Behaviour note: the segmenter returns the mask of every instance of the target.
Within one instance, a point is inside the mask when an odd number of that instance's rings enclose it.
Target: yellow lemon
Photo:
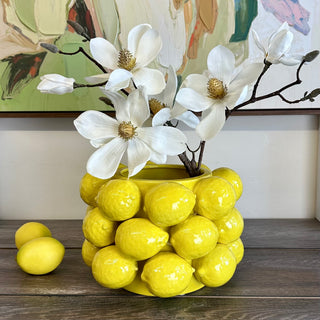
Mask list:
[[[170,241],[175,250],[177,254],[186,259],[194,259],[199,258],[209,253],[216,246],[219,235],[218,230],[214,223],[210,220],[201,216],[195,215],[186,219],[186,220],[171,228],[171,233]]]
[[[232,185],[228,181],[223,178],[217,177],[216,176],[200,180],[196,185],[194,189],[196,196],[197,201],[195,207],[195,212],[211,220],[216,220],[221,218],[228,213],[234,207],[236,200],[236,194]]]
[[[82,178],[80,184],[80,196],[83,201],[89,205],[95,207],[96,205],[96,201],[95,199],[101,186],[107,182],[108,180],[96,178],[88,173],[86,173]]]
[[[117,226],[117,223],[106,218],[101,212],[99,208],[95,208],[87,213],[83,221],[82,229],[83,231],[84,237],[94,245],[98,247],[104,247],[113,243]]]
[[[236,259],[237,264],[240,263],[244,255],[244,246],[242,241],[239,237],[238,239],[227,244],[227,246],[229,249],[234,255]]]
[[[139,211],[141,198],[140,191],[136,184],[129,180],[114,179],[110,181],[101,187],[98,194],[97,198],[97,202],[98,206],[104,215],[109,219],[115,221],[122,221],[131,218]]]
[[[198,280],[205,285],[211,287],[218,287],[223,285],[229,281],[232,277],[236,269],[237,262],[235,257],[226,245],[222,244],[217,244],[217,246],[207,255],[198,259],[193,260],[192,264],[195,269],[195,275]]]
[[[219,233],[219,237],[218,242],[226,244],[235,240],[239,238],[241,235],[243,231],[244,226],[244,222],[242,217],[239,211],[235,208],[233,208],[227,215],[222,218],[218,220],[215,220],[215,223],[218,229]]]
[[[51,237],[39,237],[41,238],[36,238],[25,243],[19,250],[17,254],[17,263],[24,272],[35,275],[39,275],[46,274],[52,271],[57,268],[62,261],[64,256],[65,250],[64,246],[57,240]]]
[[[109,288],[116,289],[129,285],[134,279],[136,275],[138,268],[137,262],[135,260],[123,254],[116,246],[112,245],[101,249],[96,253],[92,262],[92,273],[96,281],[101,285]]]
[[[187,288],[191,281],[194,270],[191,265],[175,253],[167,252],[161,252],[148,260],[144,266],[141,276],[141,279],[147,283],[148,287],[153,294],[160,297],[171,297],[182,293]]]
[[[169,238],[169,234],[153,224],[149,220],[141,218],[132,218],[120,224],[116,232],[115,241],[116,244],[122,252],[132,257],[136,260],[144,260],[150,258],[161,250],[161,248],[165,246]]]
[[[52,236],[50,231],[46,226],[41,223],[35,222],[28,222],[24,224],[16,231],[15,236],[15,243],[18,250],[21,246],[27,242],[33,239],[41,237],[50,237]]]
[[[236,193],[236,200],[237,200],[241,197],[243,190],[243,185],[240,176],[233,170],[229,168],[223,167],[220,168],[213,170],[212,173],[213,176],[217,176],[221,177],[225,179],[230,183],[231,183]]]
[[[83,242],[82,246],[82,250],[81,252],[83,260],[87,266],[91,267],[93,259],[95,255],[100,249],[101,248],[97,247],[90,242],[86,239]]]
[[[181,222],[187,218],[193,210],[195,203],[195,196],[192,191],[179,183],[171,182],[167,182],[157,185],[148,191],[145,196],[145,208],[149,218],[152,222],[158,226],[165,227],[172,226]]]

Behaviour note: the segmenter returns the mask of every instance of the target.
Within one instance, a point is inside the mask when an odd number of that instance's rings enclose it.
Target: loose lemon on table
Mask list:
[[[218,244],[210,253],[205,256],[198,259],[193,260],[192,265],[195,269],[195,275],[198,281],[209,287],[218,287],[223,285],[229,281],[232,277],[236,269],[237,262],[235,257],[226,245],[222,244]]]
[[[25,243],[19,250],[17,254],[17,263],[23,271],[30,274],[37,275],[41,275],[46,274],[56,269],[62,261],[64,256],[65,250],[64,246],[57,240],[51,237],[39,237],[41,238],[36,238]]]
[[[128,220],[121,223],[116,232],[115,242],[122,252],[132,257],[136,260],[143,260],[147,259],[151,257],[160,251],[166,244],[169,238],[169,234],[153,224],[149,220],[141,218],[133,218]]]
[[[186,259],[194,259],[199,258],[207,254],[216,246],[219,235],[218,230],[214,223],[210,220],[201,216],[195,215],[187,218],[186,220],[171,228],[170,233],[170,241],[175,250],[177,254]]]
[[[212,175],[221,177],[225,179],[232,184],[236,193],[236,200],[237,200],[241,197],[243,190],[243,186],[242,181],[239,175],[233,170],[229,168],[225,167],[220,167],[222,168],[218,168],[212,171]]]
[[[161,252],[148,260],[145,264],[141,275],[141,279],[146,282],[150,291],[155,295],[161,297],[170,297],[181,294],[187,288],[191,281],[194,270],[191,265],[175,253],[167,252]]]
[[[41,237],[50,237],[52,236],[51,232],[44,224],[37,222],[28,222],[24,224],[16,231],[15,236],[15,243],[18,250],[21,246],[27,242],[33,239]]]
[[[115,221],[123,221],[133,217],[139,210],[140,206],[141,196],[140,191],[137,185],[129,179],[125,180],[118,179],[114,179],[103,185],[100,189],[96,199],[98,206],[104,215],[109,219]]]
[[[187,218],[192,213],[195,203],[195,196],[192,191],[179,183],[171,182],[166,182],[158,185],[147,191],[145,198],[145,209],[150,220],[157,226],[164,227],[172,226],[181,222]]]
[[[218,229],[219,233],[219,235],[218,242],[226,244],[235,240],[239,238],[241,235],[243,231],[244,227],[244,223],[243,218],[239,211],[235,208],[233,208],[227,215],[222,218],[218,220],[215,220],[215,223]]]
[[[239,264],[241,261],[244,255],[244,246],[242,241],[241,238],[238,238],[238,239],[227,244],[227,246],[234,255],[236,259],[237,264]]]
[[[113,243],[114,242],[115,234],[117,226],[117,223],[108,219],[103,215],[98,207],[97,207],[87,213],[83,220],[82,228],[84,237],[94,245],[98,247],[104,247]]]
[[[136,261],[132,258],[124,254],[123,254],[116,246],[112,245],[101,249],[96,253],[92,262],[92,272],[93,276],[97,282],[101,285],[109,288],[116,289],[121,288],[130,284],[134,279],[136,275],[138,270],[138,266]]]
[[[236,194],[234,189],[232,185],[226,180],[223,178],[214,176],[200,180],[195,186],[194,191],[196,195],[196,199],[195,212],[211,220],[216,220],[221,218],[227,214],[234,207],[236,200]]]
[[[92,266],[92,262],[95,255],[100,249],[100,248],[94,245],[86,239],[83,241],[81,253],[83,260],[87,266],[91,267]]]
[[[80,196],[82,200],[86,203],[91,206],[96,207],[96,201],[95,199],[101,186],[107,182],[108,180],[98,178],[93,176],[88,173],[86,173],[82,178],[80,184]]]

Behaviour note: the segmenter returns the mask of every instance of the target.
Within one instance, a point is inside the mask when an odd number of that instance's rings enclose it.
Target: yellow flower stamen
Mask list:
[[[118,60],[118,67],[130,71],[135,67],[136,63],[136,59],[129,50],[125,49],[121,49],[123,50],[120,50]]]
[[[149,101],[149,106],[152,114],[154,115],[162,109],[166,107],[164,103],[162,103],[156,99],[155,98],[151,98]]]
[[[136,135],[136,129],[137,129],[130,121],[126,122],[124,121],[122,122],[121,122],[118,128],[118,132],[119,136],[125,140],[128,140],[132,138]]]
[[[222,81],[215,78],[212,78],[208,81],[207,86],[208,94],[210,98],[215,99],[220,99],[224,98],[227,93],[227,89],[224,85]]]

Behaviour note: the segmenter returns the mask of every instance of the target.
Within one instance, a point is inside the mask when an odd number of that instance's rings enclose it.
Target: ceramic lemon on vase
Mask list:
[[[89,37],[81,26],[72,21],[72,27],[90,43],[90,60],[102,72],[98,75],[87,78],[90,83],[78,83],[75,79],[57,75],[45,75],[37,88],[44,93],[72,94],[73,90],[85,87],[100,87],[106,103],[115,109],[114,118],[100,111],[89,110],[82,113],[74,122],[76,129],[96,150],[90,157],[86,165],[87,172],[81,181],[80,192],[81,197],[88,207],[83,223],[84,242],[82,248],[83,261],[90,267],[95,280],[103,286],[114,289],[123,288],[138,294],[168,297],[189,293],[205,286],[214,287],[223,285],[231,279],[243,257],[244,247],[241,238],[244,226],[242,214],[235,208],[243,189],[241,179],[234,170],[224,167],[212,171],[202,163],[206,143],[217,135],[233,112],[249,104],[277,95],[281,98],[281,93],[298,82],[286,86],[281,89],[262,96],[258,95],[257,88],[273,63],[299,64],[297,76],[304,64],[312,61],[318,54],[317,50],[304,56],[288,55],[293,37],[288,24],[284,23],[270,38],[268,49],[263,47],[256,33],[254,37],[260,49],[264,51],[263,63],[253,63],[246,61],[237,66],[233,52],[220,45],[213,48],[207,57],[207,69],[201,74],[189,74],[180,85],[174,68],[169,66],[160,70],[150,68],[150,63],[157,60],[162,47],[160,34],[148,24],[137,25],[128,32],[127,46],[116,47],[106,39]],[[180,121],[190,127],[199,138],[199,147],[192,151],[184,133],[180,128]],[[80,51],[63,53],[55,45],[44,45],[52,53],[73,55]],[[168,156],[177,156],[183,165],[165,165]],[[306,100],[313,101],[320,91],[315,90],[295,102]],[[202,112],[201,117],[195,116],[198,112]]]

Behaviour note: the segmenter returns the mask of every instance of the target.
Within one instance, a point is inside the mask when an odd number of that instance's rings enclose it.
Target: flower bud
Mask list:
[[[61,95],[67,93],[71,93],[74,89],[73,85],[75,81],[75,79],[71,78],[67,78],[61,75],[57,74],[48,74],[41,77],[40,76],[41,81],[37,87],[37,89],[44,93],[58,94]]]

